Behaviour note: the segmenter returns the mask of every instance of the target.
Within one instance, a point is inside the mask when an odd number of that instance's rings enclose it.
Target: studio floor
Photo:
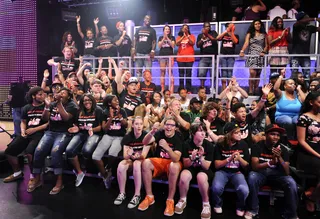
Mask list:
[[[163,214],[167,192],[167,185],[154,183],[153,187],[156,203],[144,212],[134,209],[128,209],[126,205],[132,197],[134,189],[133,181],[128,179],[127,188],[127,198],[122,206],[116,206],[112,203],[118,194],[118,187],[115,179],[110,190],[106,190],[101,179],[86,177],[80,187],[75,188],[74,183],[75,176],[71,175],[64,175],[65,188],[58,195],[54,196],[49,195],[49,192],[52,188],[54,184],[54,176],[49,172],[43,176],[44,186],[36,190],[32,193],[28,193],[26,189],[28,181],[27,177],[20,181],[6,184],[1,180],[11,172],[0,173],[0,219],[84,219],[97,219],[102,218],[129,219],[155,219],[166,218]],[[187,207],[182,215],[175,215],[171,218],[184,219],[193,219],[200,218],[201,206],[202,205],[200,195],[197,189],[191,187],[188,197],[188,203]],[[269,206],[268,197],[261,197],[260,219],[271,219],[281,218],[280,209],[284,199],[280,198],[275,202],[275,206]],[[223,215],[212,214],[212,218],[218,218],[222,219],[237,218],[235,214],[235,194],[231,193],[225,193],[224,198]],[[302,203],[299,208],[299,215],[300,219],[311,218],[320,218],[320,214],[314,215],[308,215],[303,209]],[[24,168],[27,176],[29,175],[28,168]],[[177,191],[175,201],[179,200]]]

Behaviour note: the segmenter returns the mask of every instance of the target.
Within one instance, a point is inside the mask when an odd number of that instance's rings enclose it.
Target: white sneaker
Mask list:
[[[210,219],[211,217],[211,206],[209,205],[203,205],[203,208],[201,214],[201,219]]]
[[[222,212],[223,212],[221,207],[214,207],[214,212],[217,214],[222,214]]]
[[[125,200],[126,196],[124,193],[120,193],[116,199],[115,198],[114,204],[116,205],[118,205],[123,204],[121,203]]]
[[[140,203],[141,197],[142,196],[135,195],[128,204],[127,207],[130,209],[134,208]]]
[[[249,211],[246,211],[244,217],[246,219],[251,219],[258,215],[258,214],[253,213]]]
[[[77,174],[76,183],[75,181],[75,186],[78,187],[80,186],[85,176],[85,172],[84,171],[79,174]]]
[[[245,211],[237,209],[236,211],[236,215],[240,217],[243,217],[245,212]]]

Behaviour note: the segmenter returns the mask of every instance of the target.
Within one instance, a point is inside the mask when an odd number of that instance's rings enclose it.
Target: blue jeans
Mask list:
[[[304,77],[309,79],[310,73],[310,65],[311,67],[310,57],[293,57],[291,60],[291,64],[292,72],[299,72],[299,66],[304,67],[307,69],[302,69],[302,70]]]
[[[212,74],[211,70],[212,64],[212,58],[208,57],[204,57],[200,59],[199,66],[199,70],[198,77],[199,77],[202,79],[200,80],[205,80],[205,78],[202,78],[200,77],[205,77],[207,76],[207,72],[209,69],[210,78]]]
[[[229,173],[222,170],[220,170],[215,173],[214,181],[213,179],[211,190],[212,188],[212,195],[213,199],[214,207],[222,207],[223,201],[221,198],[222,193],[223,194],[226,185],[230,180],[230,182],[234,187],[236,191],[237,197],[236,208],[240,210],[246,209],[245,208],[245,203],[249,193],[249,189],[247,183],[243,174],[241,173]]]
[[[66,151],[67,158],[74,158],[78,154],[80,150],[82,145],[83,145],[82,150],[82,154],[84,158],[88,159],[92,157],[92,154],[93,152],[96,148],[99,141],[100,136],[95,134],[91,136],[90,136],[86,133],[79,132],[74,136],[73,136],[71,140],[67,146]]]
[[[149,57],[147,58],[136,58],[135,62],[136,72],[136,77],[141,77],[142,73],[141,75],[144,66],[146,67],[144,68],[151,70],[152,64],[151,58]],[[136,56],[138,57],[145,56],[149,56],[149,54],[143,54],[137,53]]]
[[[221,71],[221,77],[224,78],[232,78],[233,74],[233,69],[224,69],[227,68],[233,68],[234,66],[235,59],[233,58],[232,58],[225,57],[220,59],[220,64],[222,68]]]
[[[296,218],[297,216],[298,197],[297,186],[295,180],[290,176],[285,176],[284,173],[276,169],[268,168],[260,172],[250,171],[248,179],[248,184],[250,192],[248,199],[248,210],[254,214],[258,214],[259,210],[259,203],[258,194],[260,187],[267,183],[268,181],[268,185],[279,187],[284,191],[285,206],[284,209],[284,218]]]
[[[72,136],[69,133],[65,132],[58,132],[46,131],[44,135],[41,139],[36,149],[35,149],[33,165],[33,173],[36,174],[40,174],[42,169],[46,158],[50,153],[51,157],[51,165],[54,171],[54,175],[58,175],[62,174],[63,166],[63,156],[62,156]]]
[[[279,115],[281,116],[276,116],[275,121],[277,122],[275,123],[282,124],[297,124],[299,116],[295,116],[291,117],[286,115]]]
[[[14,126],[14,135],[19,136],[17,135],[21,135],[21,130],[20,126],[21,122],[21,118],[22,108],[12,108],[12,114]]]

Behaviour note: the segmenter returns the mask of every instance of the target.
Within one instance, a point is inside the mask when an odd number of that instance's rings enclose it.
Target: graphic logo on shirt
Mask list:
[[[87,49],[95,47],[94,46],[94,41],[92,40],[89,40],[85,41],[85,48]]]
[[[30,120],[29,119],[28,126],[28,127],[33,126],[38,126],[40,123],[41,119],[39,118],[34,118]]]
[[[210,39],[208,37],[208,40],[207,38],[205,42],[204,40],[203,47],[204,48],[212,46],[212,43]]]
[[[162,148],[161,147],[160,156],[161,158],[170,159],[170,157],[169,153]],[[173,145],[174,144],[172,144],[168,142],[167,142],[170,148],[171,147],[172,149]],[[159,144],[158,147],[160,147]]]
[[[92,128],[93,126],[93,124],[91,123],[84,123],[80,125],[79,128],[79,129],[84,130],[88,130]]]
[[[302,41],[307,42],[310,37],[310,32],[307,30],[301,30],[299,36]]]
[[[61,117],[60,113],[59,113],[57,108],[53,108],[52,112],[50,116],[50,120],[55,121],[62,121],[62,117]]]
[[[246,139],[248,136],[249,135],[248,124],[244,125],[246,126],[240,127],[241,137],[241,139]]]

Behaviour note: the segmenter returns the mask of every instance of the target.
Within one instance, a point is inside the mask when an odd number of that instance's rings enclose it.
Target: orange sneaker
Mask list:
[[[164,215],[167,216],[173,216],[174,214],[174,200],[166,200],[166,208],[164,212]]]
[[[153,196],[152,198],[147,195],[146,195],[145,199],[139,204],[138,208],[140,211],[144,211],[148,209],[150,205],[154,204],[155,201]]]

